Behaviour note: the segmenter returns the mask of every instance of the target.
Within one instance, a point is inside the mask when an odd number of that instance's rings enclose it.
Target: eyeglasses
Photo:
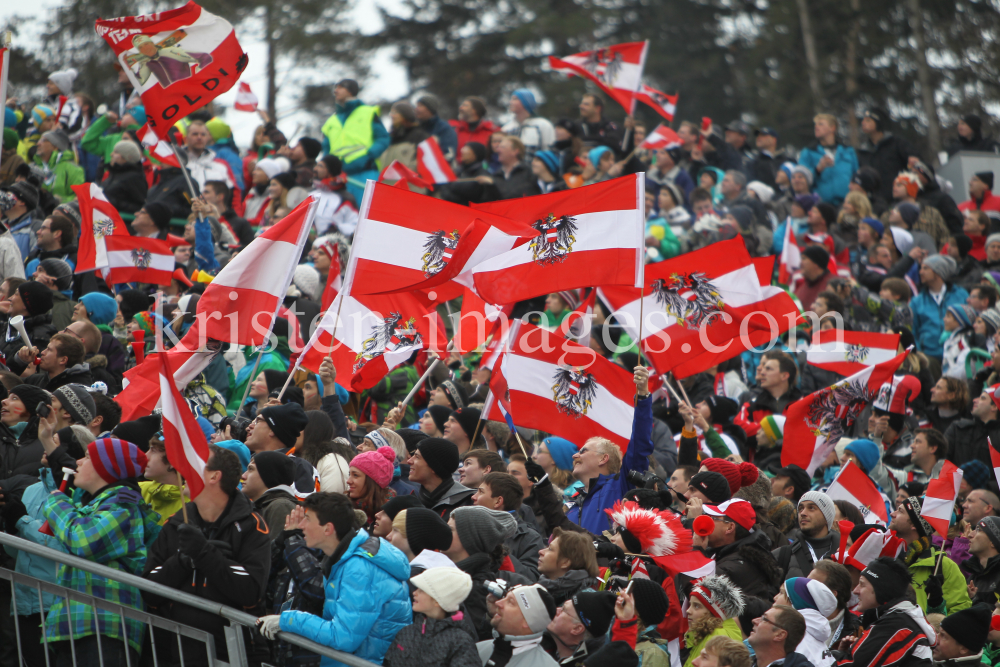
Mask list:
[[[571,617],[578,623],[582,624],[582,620],[579,617],[565,609],[565,603],[558,609],[563,613]]]
[[[761,622],[766,622],[781,630],[787,631],[787,629],[768,618],[764,614],[761,617]]]

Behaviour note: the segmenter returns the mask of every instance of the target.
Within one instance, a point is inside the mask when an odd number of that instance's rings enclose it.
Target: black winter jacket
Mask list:
[[[50,392],[68,384],[79,384],[88,387],[95,382],[88,363],[84,362],[67,368],[56,376],[50,379],[45,371],[38,371],[24,379],[25,384],[40,387]]]
[[[745,538],[720,548],[715,552],[716,574],[725,574],[747,595],[751,595],[770,601],[776,593],[782,581],[780,570],[771,551],[772,546],[769,539],[762,532],[756,531]]]
[[[8,324],[10,318],[4,317],[0,322],[0,353],[9,369],[16,374],[20,375],[27,366],[16,357],[16,352],[25,346],[16,330]],[[29,338],[33,346],[41,350],[47,347],[50,337],[57,332],[52,325],[52,317],[50,311],[40,315],[24,318],[24,325]]]
[[[903,600],[896,600],[878,608],[866,611],[861,622],[866,628],[866,632],[851,648],[850,655],[842,656],[838,661],[838,667],[881,667],[888,665],[903,667],[932,667],[931,649],[927,633],[929,628],[919,607]]]
[[[879,194],[887,200],[892,200],[892,184],[900,172],[908,170],[908,160],[910,156],[918,156],[917,152],[908,141],[889,132],[885,132],[877,144],[873,145],[870,139],[866,138],[857,151],[860,167],[868,166],[874,168],[879,174],[881,178],[881,185]]]
[[[482,664],[473,638],[463,629],[461,612],[457,612],[456,617],[450,617],[440,620],[429,618],[419,613],[414,614],[414,622],[398,632],[385,656],[383,664],[388,667],[481,667]]]
[[[948,459],[958,466],[972,460],[990,461],[987,437],[993,442],[995,447],[1000,446],[1000,419],[985,423],[976,416],[957,420],[948,427],[944,434],[949,446],[949,454]]]
[[[975,586],[977,590],[972,603],[983,602],[989,605],[995,604],[997,588],[1000,583],[1000,555],[989,558],[985,567],[981,565],[977,556],[972,556],[961,563],[959,568],[971,579],[971,583]]]
[[[100,184],[105,196],[112,205],[121,212],[133,214],[143,207],[147,198],[148,186],[141,164],[107,165],[107,178]]]
[[[470,619],[477,632],[479,641],[484,641],[493,638],[493,632],[486,604],[486,597],[488,593],[484,583],[502,579],[512,584],[531,584],[528,579],[518,574],[505,571],[499,571],[493,568],[489,554],[479,552],[456,563],[457,567],[471,577],[473,582],[472,589],[464,603],[468,611]]]
[[[160,201],[170,208],[172,218],[181,218],[186,219],[191,212],[191,196],[184,176],[180,169],[176,168],[161,169],[159,182],[149,189],[146,199],[147,202]],[[196,194],[200,194],[198,182],[191,180]]]

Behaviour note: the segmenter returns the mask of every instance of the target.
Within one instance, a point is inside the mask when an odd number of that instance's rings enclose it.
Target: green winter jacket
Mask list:
[[[179,487],[152,481],[138,482],[143,499],[160,517],[158,523],[162,526],[178,511],[182,509],[181,491]]]
[[[48,161],[43,161],[37,153],[34,158],[34,165],[43,171],[44,177],[43,187],[58,198],[63,203],[75,200],[76,196],[71,186],[85,183],[84,169],[75,162],[75,155],[71,149],[61,152],[53,152]]]
[[[704,646],[713,638],[719,636],[728,637],[742,643],[742,634],[740,625],[736,619],[726,619],[721,627],[712,632],[695,645],[689,647],[688,657],[684,664],[684,667],[692,667],[694,660],[699,657]],[[690,631],[684,635],[685,646],[689,643]]]
[[[113,125],[112,121],[105,115],[94,120],[85,133],[81,141],[81,148],[91,154],[101,157],[105,164],[110,164],[111,154],[115,145],[122,139],[124,132],[115,132],[105,135],[106,130]]]
[[[967,583],[958,565],[945,555],[941,560],[941,570],[944,576],[942,591],[948,615],[967,608],[972,604],[968,594]],[[910,572],[913,578],[912,582],[917,598],[917,603],[926,615],[928,607],[925,583],[933,571],[935,566],[938,548],[931,548],[915,560],[909,567]]]
[[[395,368],[391,371],[381,380],[362,395],[362,405],[365,406],[364,417],[376,423],[381,423],[392,409],[406,397],[420,379],[420,375],[412,364],[406,363]],[[407,408],[401,424],[405,426],[416,422],[416,411],[411,403]],[[378,413],[373,415],[371,409],[373,403]]]

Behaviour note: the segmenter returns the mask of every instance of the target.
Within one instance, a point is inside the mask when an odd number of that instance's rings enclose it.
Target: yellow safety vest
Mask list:
[[[378,112],[378,107],[363,105],[354,109],[346,119],[346,123],[342,125],[335,112],[324,124],[322,128],[322,133],[328,140],[330,148],[330,153],[340,158],[345,165],[365,157],[374,140],[372,128],[373,119]]]

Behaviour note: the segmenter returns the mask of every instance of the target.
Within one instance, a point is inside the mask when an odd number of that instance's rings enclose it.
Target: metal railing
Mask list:
[[[15,584],[21,584],[36,589],[41,609],[43,592],[48,593],[117,614],[121,619],[124,638],[126,617],[148,625],[154,667],[158,667],[153,629],[157,628],[174,633],[177,637],[182,667],[184,662],[181,636],[205,643],[210,665],[221,667],[248,667],[247,654],[244,644],[242,627],[255,629],[257,617],[231,607],[200,598],[148,580],[126,573],[20,538],[0,532],[0,545],[10,547],[125,584],[172,601],[221,617],[230,623],[225,628],[225,636],[230,662],[226,663],[215,658],[215,639],[211,633],[178,623],[149,612],[127,607],[0,567],[0,580],[10,581],[14,609],[16,610],[17,591]],[[375,664],[354,655],[334,650],[295,634],[282,631],[277,634],[277,639],[320,656],[331,658],[351,667],[371,667]],[[71,641],[74,665],[76,664],[75,643]],[[17,648],[21,655],[20,635],[18,631]],[[127,667],[133,667],[126,651]],[[19,622],[18,615],[14,613],[15,628]],[[50,665],[47,651],[45,664]],[[98,641],[99,654],[102,649]]]

